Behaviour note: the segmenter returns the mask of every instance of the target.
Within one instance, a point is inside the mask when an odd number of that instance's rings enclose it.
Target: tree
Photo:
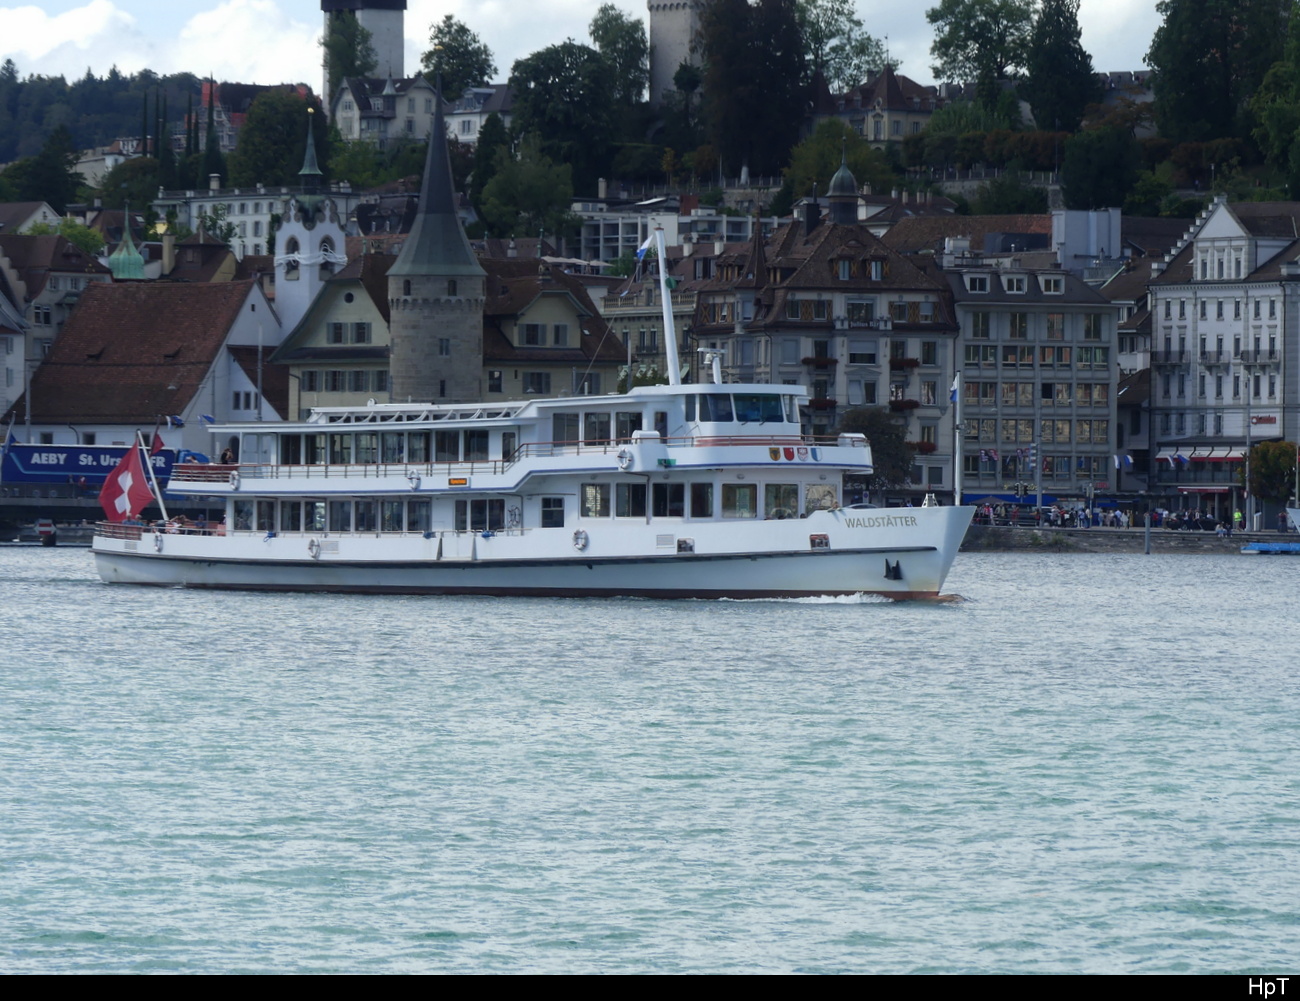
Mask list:
[[[68,127],[60,125],[50,133],[39,153],[11,164],[5,169],[4,176],[16,199],[23,201],[45,201],[61,215],[69,204],[76,200],[77,191],[82,179],[76,168],[78,154]]]
[[[1201,141],[1246,133],[1249,127],[1248,102],[1263,81],[1268,69],[1281,57],[1291,0],[1162,0],[1156,6],[1163,19],[1152,40],[1147,60],[1154,73],[1152,81],[1157,122],[1162,136],[1175,141]]]
[[[870,184],[874,190],[887,190],[894,179],[882,155],[841,118],[830,118],[820,122],[811,136],[792,150],[790,165],[784,173],[791,186],[792,195],[797,198],[810,194],[815,186],[819,193],[825,194],[829,181],[845,160],[859,185]]]
[[[569,210],[573,199],[573,187],[569,165],[555,163],[543,153],[538,138],[530,135],[524,139],[516,157],[505,146],[498,149],[495,175],[484,189],[481,211],[490,236],[535,236],[543,232],[553,234],[565,232],[572,228],[573,220]]]
[[[1017,171],[1008,171],[978,187],[970,207],[972,215],[1033,214],[1046,214],[1049,210],[1048,196],[1045,189],[1026,183],[1023,176]]]
[[[592,41],[610,68],[615,82],[616,102],[625,107],[630,107],[643,101],[649,78],[649,46],[643,21],[629,17],[612,4],[606,3],[601,5],[589,25],[589,33]]]
[[[962,82],[975,81],[985,85],[1013,77],[1025,68],[1033,25],[1034,0],[941,0],[940,4],[926,12],[927,21],[937,29],[930,53],[936,61],[932,69],[938,79]]]
[[[1249,491],[1254,497],[1282,502],[1292,496],[1295,481],[1296,445],[1288,441],[1275,442],[1263,442],[1251,448],[1249,466],[1250,470]],[[1246,476],[1243,468],[1242,477]]]
[[[69,218],[62,218],[56,226],[46,223],[34,223],[25,230],[23,235],[61,235],[84,252],[93,256],[98,254],[104,249],[105,241],[99,232]]]
[[[117,164],[105,174],[100,185],[104,208],[122,209],[128,201],[140,209],[150,204],[157,195],[159,184],[159,163],[154,157],[136,157]]]
[[[253,101],[239,135],[238,143],[229,160],[230,182],[233,186],[274,185],[293,185],[299,183],[298,173],[304,163],[308,118],[312,119],[313,138],[321,171],[328,170],[328,146],[324,116],[318,112],[309,116],[307,103],[294,92],[283,90],[267,90]]]
[[[1140,150],[1134,136],[1118,129],[1106,128],[1083,132],[1070,138],[1065,145],[1062,173],[1062,186],[1066,207],[1070,209],[1093,209],[1122,206],[1136,181],[1141,162]]]
[[[543,138],[542,152],[552,159],[572,166],[572,182],[577,189],[586,192],[594,189],[598,177],[608,168],[610,143],[613,137],[615,119],[613,97],[615,89],[612,71],[599,52],[568,39],[563,43],[546,48],[514,63],[509,83],[514,93],[514,127],[518,134],[536,133]]]
[[[482,205],[484,189],[495,175],[499,150],[509,149],[509,136],[503,121],[498,113],[494,112],[487,117],[479,131],[474,153],[474,159],[470,182],[469,197],[472,205],[478,210]]]
[[[423,73],[430,82],[436,82],[437,76],[441,76],[442,92],[455,98],[471,87],[484,86],[497,71],[490,48],[466,25],[447,13],[441,22],[437,22],[430,27],[430,49],[423,54],[421,64]]]
[[[237,229],[236,223],[227,219],[227,209],[225,203],[215,203],[211,212],[200,210],[199,215],[199,227],[207,235],[216,239],[220,242],[229,245],[233,239]]]
[[[367,77],[377,69],[377,58],[372,42],[371,32],[359,24],[354,11],[340,10],[330,13],[326,32],[319,43],[323,49],[328,90],[328,95],[331,99],[336,94],[343,79],[350,77]]]
[[[1080,0],[1044,0],[1035,21],[1030,41],[1025,92],[1039,128],[1074,131],[1082,120],[1087,106],[1100,100],[1101,95],[1091,58],[1081,45],[1078,15]]]
[[[701,18],[700,41],[705,69],[703,85],[703,108],[711,145],[717,149],[727,170],[737,171],[744,166],[759,174],[774,174],[786,164],[808,106],[803,41],[793,0],[759,0],[753,7],[745,0],[715,0],[704,8]]]
[[[886,61],[885,45],[865,31],[863,23],[857,16],[853,0],[798,0],[796,9],[799,25],[804,39],[806,68],[810,81],[820,76],[826,83],[832,93],[841,93],[864,82],[871,74],[883,68]]]
[[[872,452],[873,474],[866,482],[870,490],[883,490],[900,486],[909,479],[914,451],[905,442],[905,427],[896,421],[888,410],[882,407],[855,407],[844,412],[836,429],[836,433],[860,433],[867,437]]]

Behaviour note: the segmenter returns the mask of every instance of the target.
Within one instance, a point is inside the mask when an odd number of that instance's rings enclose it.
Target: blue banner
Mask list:
[[[128,450],[122,446],[39,445],[11,442],[5,447],[0,477],[5,484],[28,483],[67,483],[99,487]],[[155,475],[161,483],[169,478],[177,454],[171,449],[163,449],[151,457]]]

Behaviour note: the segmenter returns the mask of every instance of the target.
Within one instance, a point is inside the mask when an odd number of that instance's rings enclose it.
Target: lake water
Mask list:
[[[102,586],[86,549],[10,548],[0,551],[0,963],[5,972],[1293,972],[1300,949],[1300,687],[1298,681],[1300,559],[1230,556],[962,555],[946,587],[969,600],[941,606],[867,600],[704,602],[262,595]]]

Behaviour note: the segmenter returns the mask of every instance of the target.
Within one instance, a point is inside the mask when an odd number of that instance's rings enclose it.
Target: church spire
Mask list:
[[[435,115],[426,153],[426,159],[417,212],[410,231],[395,262],[388,272],[389,276],[455,275],[482,276],[486,274],[480,266],[461,225],[456,209],[456,200],[448,150],[440,85],[435,97]]]
[[[302,188],[306,191],[313,192],[322,186],[323,175],[318,165],[313,129],[315,108],[308,106],[306,143],[303,164],[298,174]]]

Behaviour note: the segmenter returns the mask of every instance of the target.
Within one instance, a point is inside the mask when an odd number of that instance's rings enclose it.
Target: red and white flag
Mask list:
[[[119,523],[133,517],[143,510],[154,497],[141,461],[140,448],[133,444],[106,479],[99,496],[100,503],[109,521]]]

